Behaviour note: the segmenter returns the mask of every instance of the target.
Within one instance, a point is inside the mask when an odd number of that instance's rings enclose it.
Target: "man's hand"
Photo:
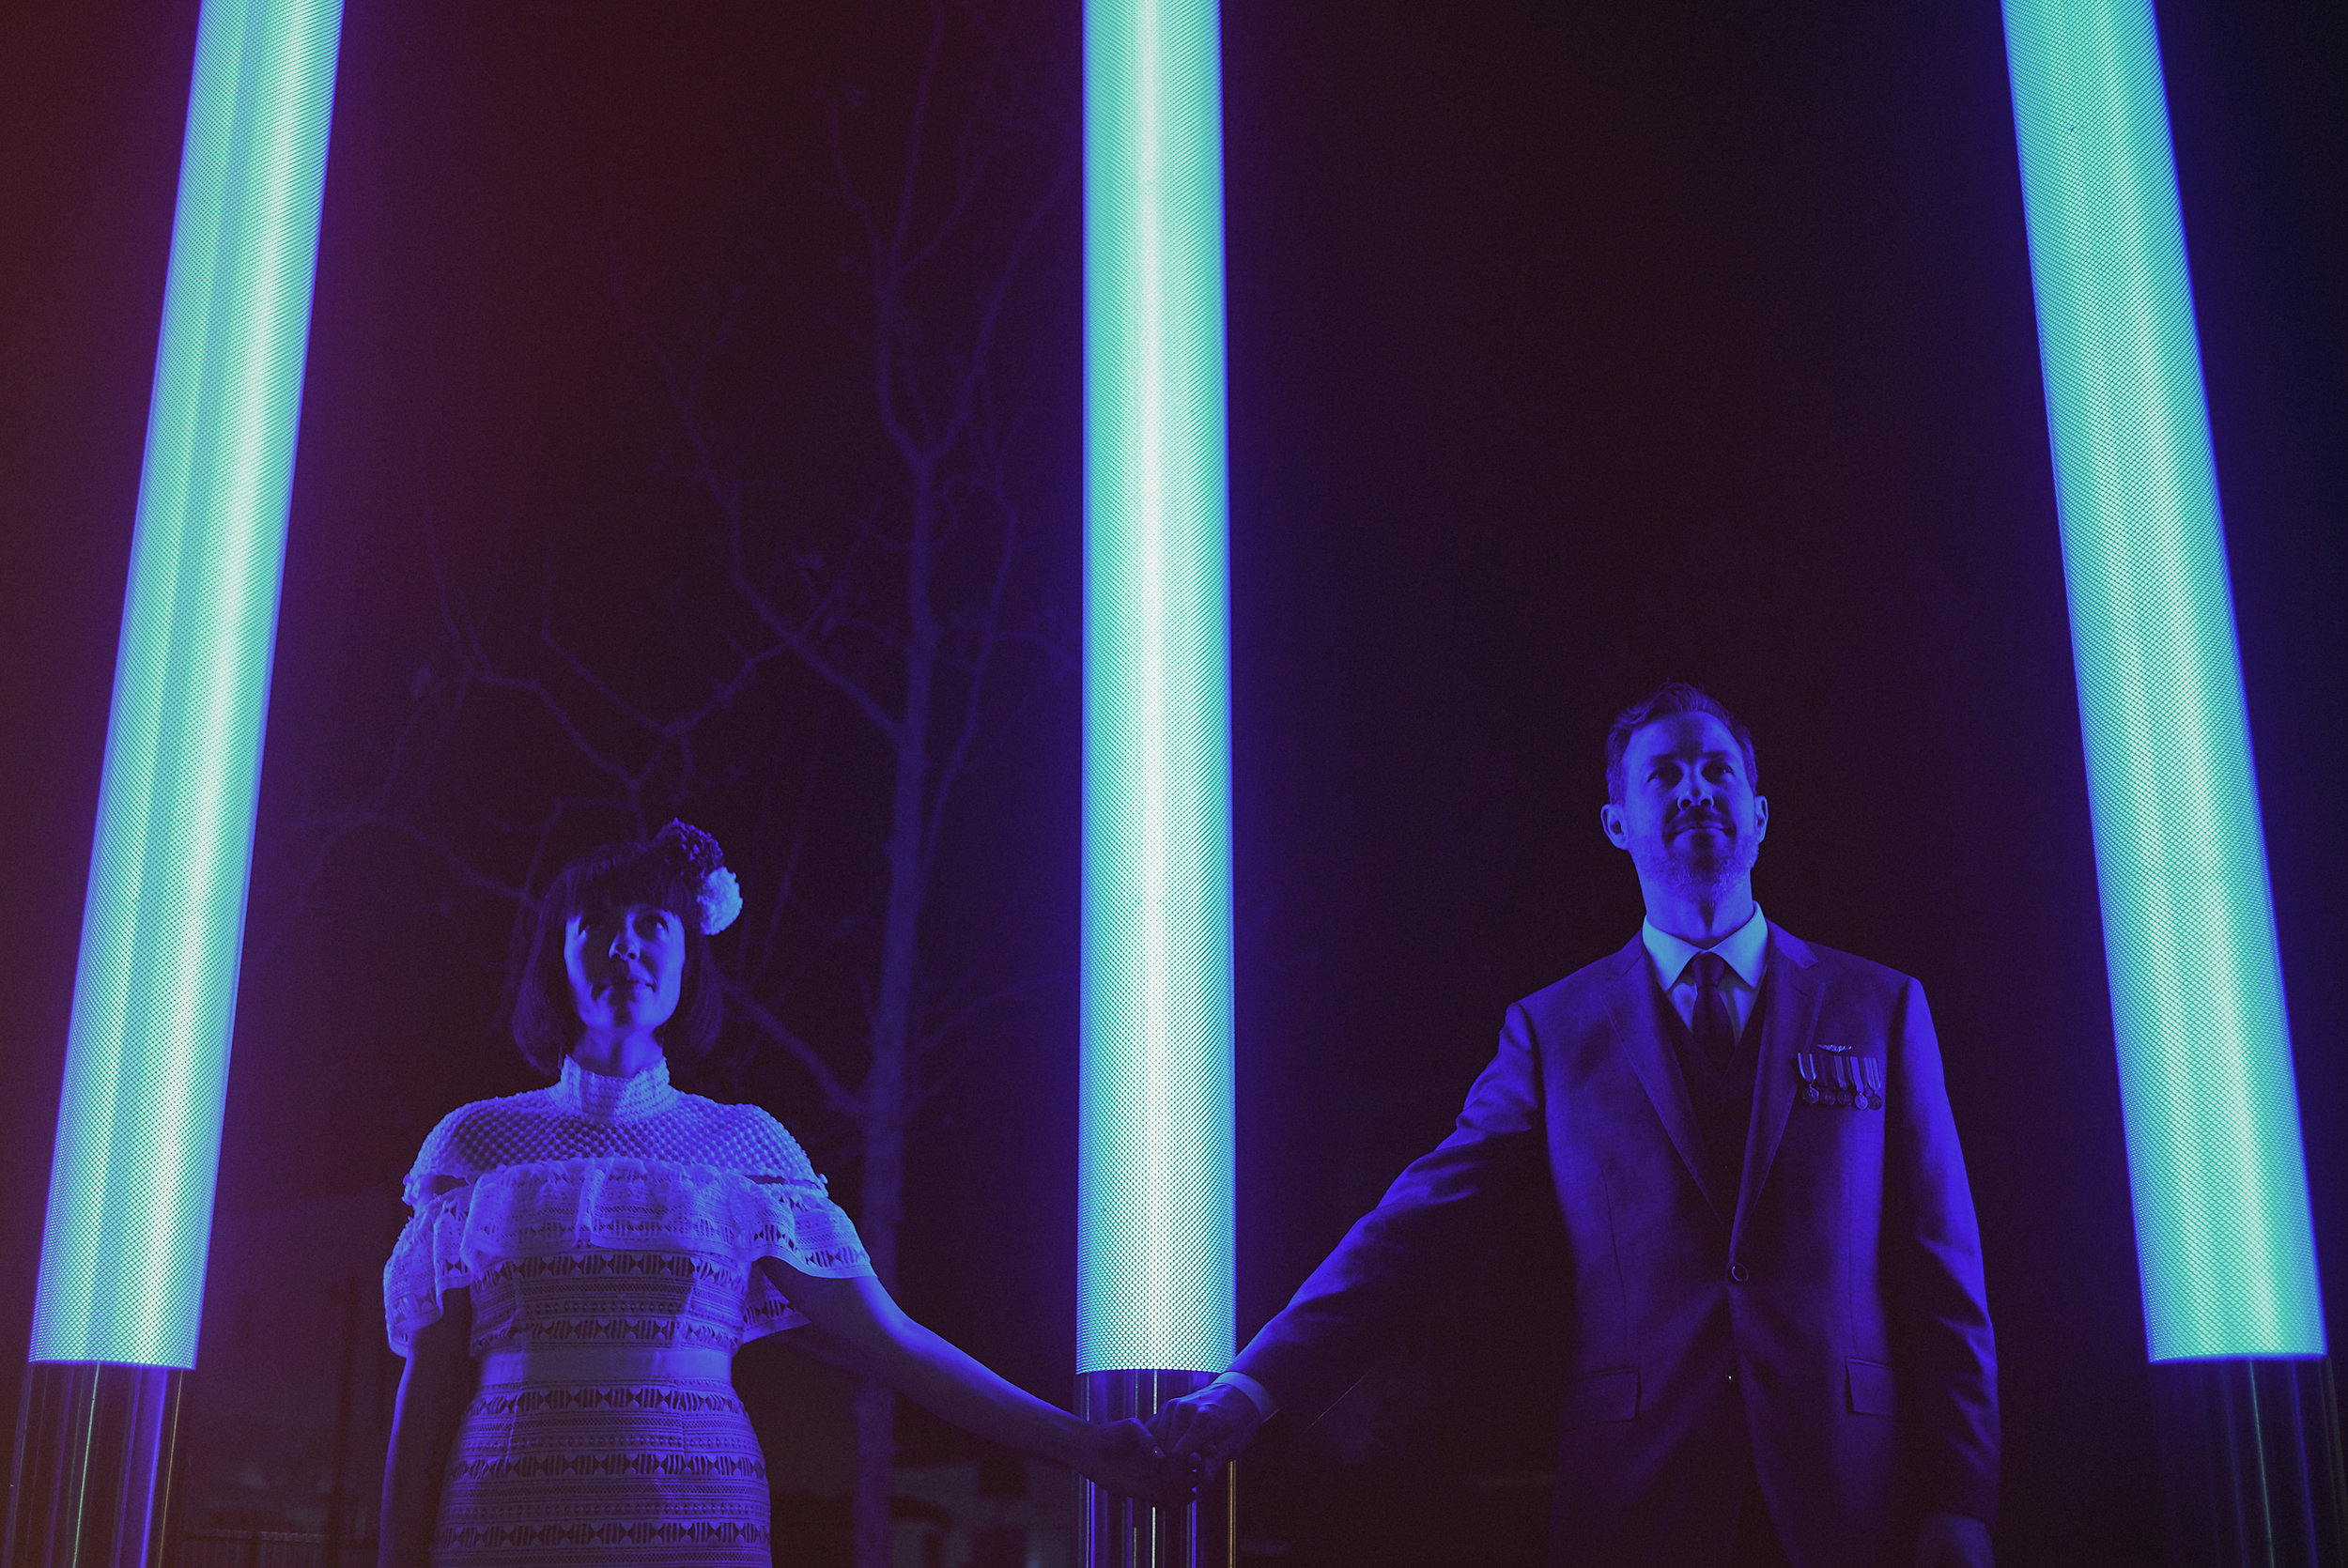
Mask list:
[[[1200,1482],[1210,1480],[1245,1447],[1260,1423],[1261,1416],[1254,1401],[1238,1387],[1225,1384],[1213,1385],[1162,1406],[1150,1422],[1150,1431],[1174,1460],[1195,1462]]]
[[[1994,1568],[1988,1528],[1982,1520],[1961,1514],[1941,1513],[1926,1515],[1920,1534],[1916,1558],[1917,1568]]]
[[[1075,1458],[1074,1468],[1112,1492],[1166,1507],[1178,1507],[1194,1500],[1187,1462],[1168,1456],[1160,1442],[1137,1421],[1125,1420],[1086,1426],[1083,1433],[1084,1449]]]

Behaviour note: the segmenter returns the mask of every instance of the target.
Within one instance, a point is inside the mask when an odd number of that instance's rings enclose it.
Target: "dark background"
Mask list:
[[[2144,1562],[2159,1553],[2139,1312],[2012,129],[1997,8],[1315,3],[1230,7],[1226,22],[1240,987],[1241,1331],[1259,1324],[1404,1161],[1441,1135],[1508,1001],[1620,945],[1638,919],[1634,883],[1597,833],[1598,741],[1609,713],[1665,675],[1705,682],[1755,729],[1774,827],[1755,884],[1772,920],[1922,976],[1932,998],[1982,1216],[2006,1396],[2007,1562]],[[426,503],[521,521],[585,556],[657,549],[639,498],[652,446],[643,365],[616,318],[611,261],[676,289],[795,242],[790,178],[826,83],[888,80],[899,35],[810,6],[355,5],[348,17],[273,707],[263,830],[363,775],[433,633],[418,531]],[[0,1149],[0,1346],[23,1344],[177,168],[194,7],[89,3],[14,9],[0,27],[1,712],[10,1115]],[[2196,3],[2159,8],[2332,1326],[2342,1327],[2348,1091],[2327,985],[2344,941],[2340,808],[2348,325],[2339,284],[2348,212],[2348,27],[2336,6]],[[397,916],[350,899],[248,956],[223,1168],[223,1215],[381,1189],[449,1105],[529,1082],[494,1043],[495,933]],[[1269,1434],[1250,1482],[1249,1535],[1319,1560],[1532,1560],[1549,1449],[1538,1246],[1470,1266],[1418,1340],[1311,1434]],[[904,1294],[915,1312],[1046,1396],[1065,1391],[1073,1332],[1074,1007],[1064,985],[1017,1018],[915,1159]],[[970,829],[1022,883],[1032,942],[1074,964],[1075,708],[1073,685],[1040,709]],[[1059,528],[1043,573],[1073,599],[1077,548],[1076,300],[1070,291],[1038,429],[1041,513]],[[1022,12],[1074,90],[1075,6]],[[1074,281],[1074,202],[1039,266]],[[914,1423],[914,1454],[959,1453],[952,1436]]]

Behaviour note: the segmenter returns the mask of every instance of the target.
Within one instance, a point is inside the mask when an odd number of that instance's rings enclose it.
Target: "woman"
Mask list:
[[[856,1233],[789,1132],[758,1107],[719,1104],[671,1086],[668,1059],[694,1060],[715,1042],[721,1005],[708,939],[740,911],[739,890],[709,835],[674,822],[652,841],[591,851],[558,876],[515,950],[513,1034],[525,1057],[558,1079],[550,1088],[460,1107],[428,1136],[405,1188],[413,1213],[385,1270],[387,1325],[394,1349],[407,1358],[394,1416],[380,1526],[380,1568],[695,1564],[765,1568],[773,1557],[764,1462],[731,1378],[732,1355],[744,1341],[812,1323],[845,1360],[975,1433],[1071,1466],[1115,1490],[1147,1497],[1166,1488],[1165,1460],[1139,1423],[1092,1424],[1027,1395],[903,1314],[874,1276]]]

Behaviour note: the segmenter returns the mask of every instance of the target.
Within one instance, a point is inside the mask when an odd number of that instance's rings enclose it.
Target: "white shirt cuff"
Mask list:
[[[1238,1388],[1257,1408],[1260,1420],[1269,1420],[1276,1411],[1277,1407],[1269,1391],[1261,1383],[1249,1376],[1233,1371],[1226,1371],[1216,1376],[1208,1387],[1228,1386]]]

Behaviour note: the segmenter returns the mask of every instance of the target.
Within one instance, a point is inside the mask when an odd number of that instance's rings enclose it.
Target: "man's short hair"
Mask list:
[[[1605,739],[1605,775],[1609,804],[1620,806],[1625,800],[1624,761],[1630,737],[1648,723],[1684,713],[1704,713],[1718,718],[1730,731],[1743,752],[1749,787],[1759,790],[1756,750],[1750,731],[1723,704],[1698,686],[1682,682],[1667,682],[1620,713],[1614,720]]]

